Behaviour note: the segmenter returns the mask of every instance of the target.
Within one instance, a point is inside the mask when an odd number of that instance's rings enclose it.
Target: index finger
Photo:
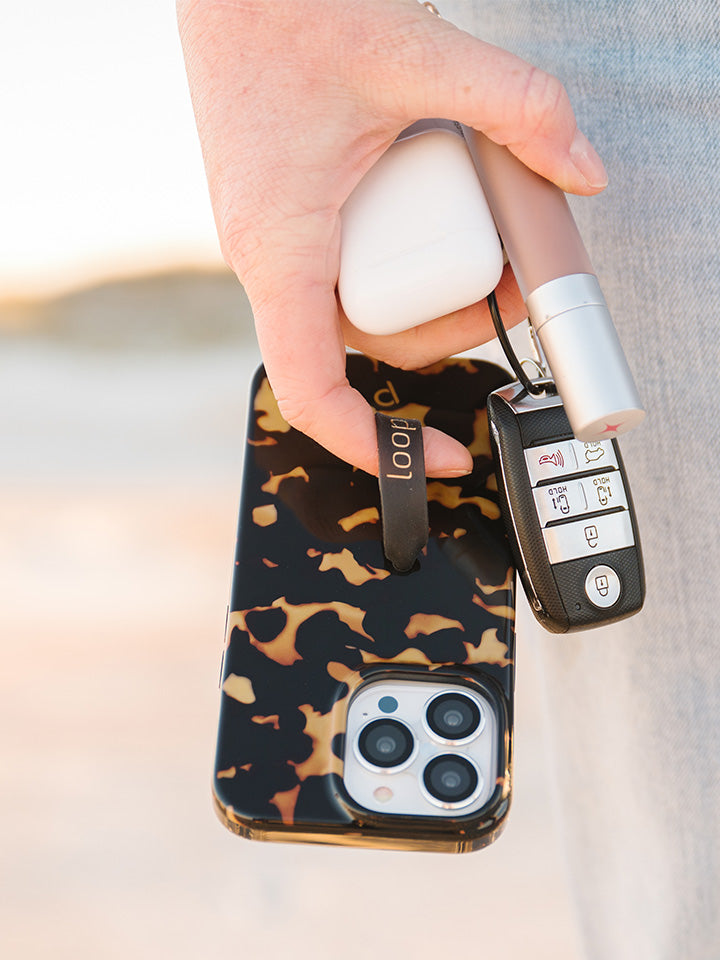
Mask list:
[[[374,411],[361,394],[348,383],[345,370],[346,354],[340,327],[333,282],[309,276],[277,276],[273,281],[274,293],[272,299],[260,301],[254,308],[257,334],[267,374],[281,413],[288,423],[309,436],[338,457],[372,474],[378,475],[378,461]],[[467,474],[472,468],[472,457],[462,444],[438,430],[426,427],[423,431],[426,471],[429,476],[457,476]]]

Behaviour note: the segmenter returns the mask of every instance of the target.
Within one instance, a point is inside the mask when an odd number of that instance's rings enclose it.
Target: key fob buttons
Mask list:
[[[585,443],[574,438],[560,399],[549,384],[543,394],[529,394],[517,383],[492,393],[488,399],[488,418],[501,507],[520,578],[537,619],[549,630],[560,633],[594,626],[630,616],[641,608],[644,596],[644,579],[640,544],[628,480],[615,439]]]

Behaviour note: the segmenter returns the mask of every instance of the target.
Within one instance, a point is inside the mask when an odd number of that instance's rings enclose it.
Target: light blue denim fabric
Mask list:
[[[588,959],[607,960],[717,960],[720,956],[720,411],[718,382],[720,294],[720,18],[716,0],[679,4],[663,0],[437,0],[442,14],[463,28],[559,76],[567,88],[581,126],[605,161],[611,183],[600,198],[573,200],[573,207],[649,413],[644,425],[621,441],[641,526],[647,578],[647,603],[640,616],[606,629],[564,638],[536,632],[528,620],[519,629],[538,649],[545,677],[560,821]]]

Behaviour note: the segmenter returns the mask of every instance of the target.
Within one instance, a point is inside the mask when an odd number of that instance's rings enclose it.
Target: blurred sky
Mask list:
[[[36,0],[32,5],[4,3],[0,20],[0,96],[2,127],[0,158],[0,297],[48,294],[105,276],[177,265],[221,262],[209,203],[176,26],[174,0],[125,0],[121,3],[98,0]]]

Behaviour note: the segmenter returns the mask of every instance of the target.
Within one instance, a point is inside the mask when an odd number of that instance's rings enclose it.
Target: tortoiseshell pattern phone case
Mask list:
[[[475,462],[471,476],[427,482],[430,537],[415,566],[406,574],[396,573],[383,555],[377,479],[340,461],[282,420],[262,367],[253,382],[234,577],[221,679],[222,698],[214,784],[215,805],[222,821],[235,833],[257,839],[339,843],[385,848],[464,852],[489,844],[499,833],[510,805],[514,664],[514,570],[500,514],[486,418],[486,396],[509,379],[500,367],[470,359],[448,360],[419,372],[400,371],[360,355],[347,356],[348,378],[376,409],[401,417],[410,417],[453,435],[470,449]],[[496,766],[489,798],[479,811],[440,816],[389,815],[358,806],[343,783],[344,737],[348,704],[367,683],[387,678],[453,683],[480,693],[497,717]]]

